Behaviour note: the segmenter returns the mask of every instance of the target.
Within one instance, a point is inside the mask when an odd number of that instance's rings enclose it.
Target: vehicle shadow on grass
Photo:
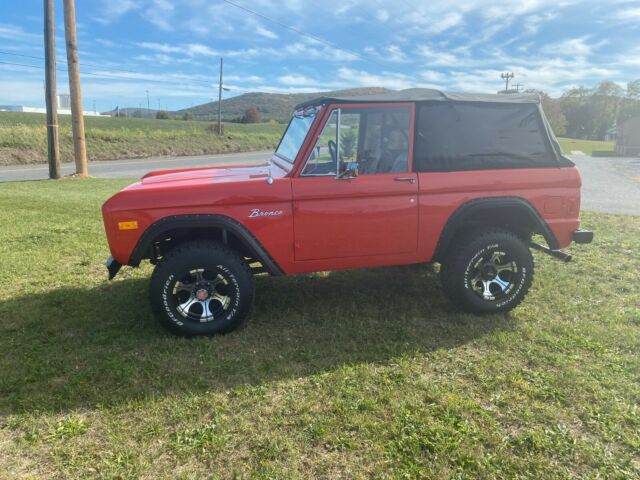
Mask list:
[[[76,408],[117,405],[132,400],[191,392],[224,391],[243,385],[255,385],[281,379],[296,378],[334,369],[342,365],[369,362],[381,363],[395,357],[456,347],[494,331],[514,327],[508,315],[477,317],[460,313],[443,298],[435,270],[428,266],[388,268],[275,278],[261,277],[257,279],[257,299],[247,327],[228,335],[209,338],[181,339],[166,333],[153,320],[148,301],[148,279],[120,280],[94,288],[61,288],[45,294],[20,297],[0,302],[1,340],[0,414],[39,410],[57,412]]]

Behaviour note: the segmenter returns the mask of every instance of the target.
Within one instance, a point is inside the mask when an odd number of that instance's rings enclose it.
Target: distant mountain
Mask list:
[[[290,119],[293,108],[299,103],[322,96],[351,95],[362,95],[382,93],[390,90],[380,87],[368,87],[343,90],[307,93],[287,94],[259,93],[261,92],[249,93],[222,100],[221,105],[222,118],[226,121],[242,117],[248,108],[255,106],[260,113],[263,121],[274,119],[284,124]],[[194,119],[212,120],[217,118],[218,102],[216,101],[177,111],[178,115],[189,112],[193,115]]]

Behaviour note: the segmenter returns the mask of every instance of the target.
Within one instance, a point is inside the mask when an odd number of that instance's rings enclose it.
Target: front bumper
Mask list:
[[[111,256],[107,259],[106,264],[109,276],[109,280],[111,280],[116,276],[120,269],[121,269],[122,265]]]
[[[574,230],[572,238],[575,243],[580,244],[587,244],[592,242],[593,238],[593,233],[594,232],[582,229],[579,229],[575,231]]]

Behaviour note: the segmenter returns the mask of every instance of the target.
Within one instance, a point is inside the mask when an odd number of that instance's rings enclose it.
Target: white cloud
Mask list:
[[[420,77],[425,80],[429,82],[434,82],[438,83],[444,81],[446,77],[442,72],[431,70],[425,70],[420,72]]]
[[[261,25],[256,25],[255,29],[255,33],[259,35],[268,39],[278,39],[279,37],[277,34],[270,30],[269,30]]]
[[[377,11],[376,12],[376,19],[381,22],[386,22],[390,17],[389,11],[385,9],[381,9]]]
[[[184,44],[172,44],[149,42],[143,42],[136,45],[142,48],[166,54],[172,53],[181,54],[189,57],[202,56],[213,57],[218,56],[221,54],[213,50],[209,47],[205,45],[196,43]]]
[[[168,31],[174,30],[174,26],[171,21],[174,13],[174,5],[168,0],[153,0],[150,6],[145,11],[143,16],[151,23],[163,30]]]
[[[20,26],[9,24],[0,24],[0,39],[5,39],[15,41],[15,40],[36,41],[42,42],[42,34],[37,34],[31,33],[26,31]]]
[[[226,82],[246,82],[251,83],[262,82],[265,80],[263,77],[255,75],[245,75],[241,76],[237,75],[225,75],[224,78]]]
[[[109,23],[128,13],[141,7],[142,2],[139,0],[105,0],[102,4],[102,14],[94,19],[100,23]]]
[[[606,44],[606,39],[597,43],[588,43],[588,37],[584,36],[583,37],[573,38],[547,45],[542,49],[543,53],[552,54],[565,57],[588,56],[592,54],[594,50]]]
[[[463,18],[462,14],[456,12],[452,12],[447,14],[443,17],[437,19],[432,22],[428,31],[435,33],[440,33],[459,25],[463,22]]]
[[[316,85],[319,83],[317,80],[298,74],[290,74],[288,75],[281,76],[277,79],[279,83],[286,85],[295,85],[300,86],[302,85],[307,86]]]
[[[364,48],[364,53],[379,60],[390,62],[399,63],[406,63],[410,61],[407,56],[400,46],[396,45],[391,45],[386,47],[378,49],[369,46]]]
[[[417,53],[424,59],[427,66],[431,65],[438,66],[447,66],[452,67],[459,64],[458,58],[454,55],[444,50],[439,50],[427,45],[421,45],[417,47]]]
[[[631,8],[625,8],[621,10],[616,11],[612,16],[613,19],[623,22],[640,22],[640,7],[633,7]]]
[[[357,70],[343,67],[338,69],[337,78],[345,82],[345,84],[353,86],[361,86],[365,87],[378,86],[393,89],[404,89],[416,86],[414,79],[404,74],[388,72],[377,73],[373,73],[363,70]]]

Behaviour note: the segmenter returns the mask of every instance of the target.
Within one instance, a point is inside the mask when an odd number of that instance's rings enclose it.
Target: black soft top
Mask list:
[[[332,103],[371,103],[408,102],[444,101],[461,102],[478,102],[497,103],[520,104],[540,104],[540,96],[535,93],[501,94],[495,94],[444,92],[436,89],[418,88],[413,88],[404,90],[385,92],[387,93],[352,96],[330,96],[320,97],[300,103],[295,108],[296,110],[311,106]]]

